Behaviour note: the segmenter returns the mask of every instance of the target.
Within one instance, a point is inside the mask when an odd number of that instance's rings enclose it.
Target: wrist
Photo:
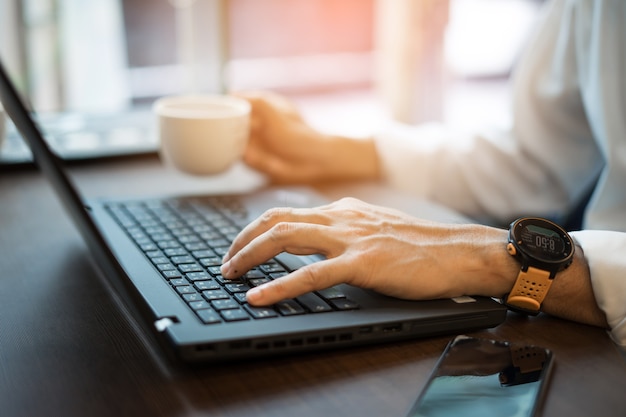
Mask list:
[[[477,226],[480,236],[473,239],[479,244],[466,256],[468,264],[469,277],[466,281],[467,286],[465,290],[465,295],[479,295],[491,297],[500,297],[512,289],[519,271],[519,263],[508,254],[506,247],[508,234],[506,230],[485,226]]]
[[[325,170],[330,179],[349,180],[375,180],[379,178],[379,170],[380,172],[378,157],[375,145],[373,139],[361,139],[338,136],[327,136],[327,141],[332,145],[325,147],[326,154],[323,159],[325,163]]]
[[[571,265],[575,252],[575,246],[571,237],[566,230],[550,220],[536,217],[523,217],[510,224],[507,251],[519,263],[520,269],[515,283],[512,290],[503,297],[505,304],[513,310],[527,314],[534,315],[538,314],[546,297],[549,293],[553,283]]]

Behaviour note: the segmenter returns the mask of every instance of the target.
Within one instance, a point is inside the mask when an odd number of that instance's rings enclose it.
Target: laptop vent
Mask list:
[[[281,340],[249,342],[251,341],[239,342],[230,342],[227,346],[228,350],[239,351],[245,350],[250,351],[266,351],[280,349],[295,349],[304,347],[343,343],[351,341],[354,336],[350,333],[342,333],[338,334],[332,334],[299,338],[292,338]],[[217,346],[213,344],[196,346],[196,351],[208,353],[216,350]]]
[[[289,348],[296,348],[308,346],[312,346],[330,344],[351,341],[353,338],[352,334],[348,333],[342,333],[340,334],[333,334],[300,338],[294,338],[282,340],[276,340],[269,342],[263,342],[265,341],[258,342],[253,345],[254,350],[284,349]],[[232,347],[236,349],[236,346]]]

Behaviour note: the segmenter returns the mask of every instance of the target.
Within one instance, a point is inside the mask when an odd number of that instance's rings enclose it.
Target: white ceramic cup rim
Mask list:
[[[158,116],[165,117],[191,119],[223,119],[248,115],[251,108],[250,103],[244,99],[239,97],[223,95],[182,95],[180,96],[171,96],[158,99],[154,102],[153,109]],[[211,106],[223,108],[223,112],[207,111],[202,108],[205,106]]]

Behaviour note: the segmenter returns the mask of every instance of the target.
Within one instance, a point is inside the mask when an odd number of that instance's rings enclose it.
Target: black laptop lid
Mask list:
[[[66,173],[63,162],[51,149],[48,145],[26,106],[8,75],[1,59],[0,60],[0,99],[7,113],[30,148],[36,165],[52,185],[62,203],[74,222],[96,259],[99,266],[107,272],[120,272],[114,267],[116,263],[113,256],[93,222],[76,187]]]

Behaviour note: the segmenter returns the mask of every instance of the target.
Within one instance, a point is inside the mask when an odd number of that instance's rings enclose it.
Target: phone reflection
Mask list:
[[[409,416],[462,416],[467,417],[508,416],[523,417],[532,416],[541,386],[541,380],[551,355],[546,349],[533,346],[517,346],[504,342],[459,336],[448,346],[428,384]]]

